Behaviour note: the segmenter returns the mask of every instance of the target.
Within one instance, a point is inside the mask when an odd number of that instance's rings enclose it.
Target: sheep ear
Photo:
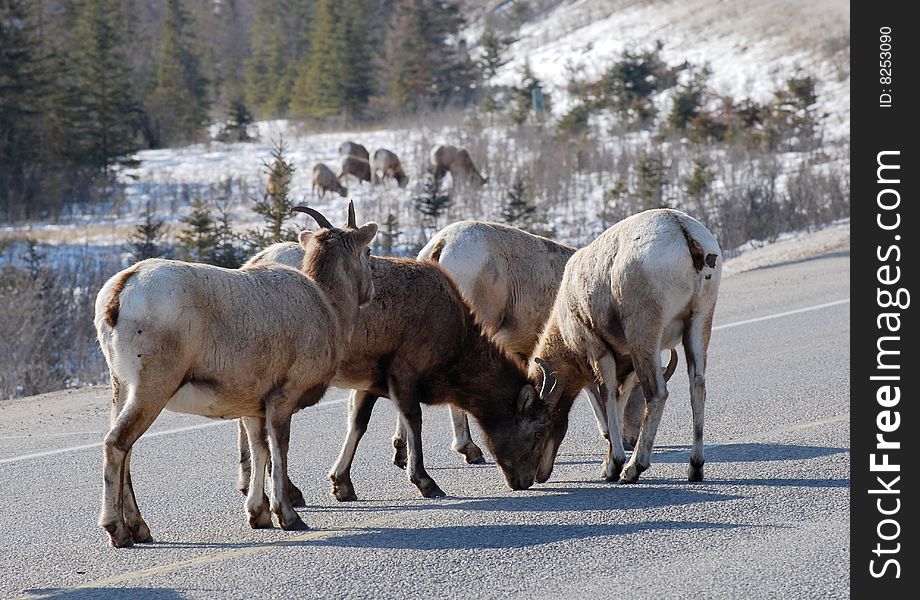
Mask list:
[[[298,235],[298,240],[301,246],[305,247],[313,235],[313,232],[309,230],[302,230]]]
[[[534,387],[529,384],[526,384],[519,393],[517,404],[518,413],[521,414],[525,413],[533,407],[537,399],[537,393]]]
[[[373,239],[377,233],[378,229],[378,225],[373,222],[364,225],[357,229],[355,233],[355,240],[358,245],[363,246],[367,246]]]

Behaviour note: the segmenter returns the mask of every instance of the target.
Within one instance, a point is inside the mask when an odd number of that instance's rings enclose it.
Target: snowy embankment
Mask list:
[[[779,0],[774,2],[701,0],[638,2],[619,0],[575,0],[561,2],[523,25],[509,51],[510,60],[498,73],[495,83],[517,84],[526,61],[552,94],[554,118],[564,113],[568,101],[564,88],[572,68],[577,68],[580,78],[595,78],[625,50],[647,50],[659,39],[665,44],[662,53],[668,64],[709,64],[712,70],[710,85],[716,93],[764,100],[800,67],[818,79],[818,112],[827,112],[825,140],[833,149],[821,159],[837,165],[845,161],[850,113],[848,60],[840,60],[848,45],[849,9],[843,0],[818,0],[808,3]],[[513,174],[508,158],[518,166],[529,165],[528,149],[515,147],[512,133],[497,127],[484,127],[478,122],[420,121],[398,128],[304,134],[295,124],[280,120],[257,123],[259,141],[248,143],[203,143],[182,148],[139,151],[140,167],[122,171],[118,177],[125,186],[125,200],[115,206],[78,213],[59,222],[0,227],[0,249],[4,238],[11,240],[1,258],[19,262],[26,236],[43,243],[43,252],[56,263],[85,256],[118,256],[149,203],[158,217],[166,219],[173,239],[182,229],[180,221],[196,196],[221,197],[221,186],[231,184],[234,203],[229,209],[238,232],[259,224],[251,205],[263,192],[273,142],[283,138],[295,170],[291,184],[291,197],[325,211],[334,221],[340,219],[345,199],[329,194],[321,199],[311,194],[311,169],[320,161],[339,171],[338,145],[354,139],[369,149],[388,148],[399,155],[412,181],[406,190],[348,182],[349,196],[356,201],[360,218],[383,221],[391,211],[399,218],[408,244],[424,241],[412,199],[428,166],[428,151],[434,143],[471,144],[474,155],[484,160],[491,182],[473,202],[447,211],[446,221],[467,218],[498,218],[497,206]],[[563,193],[547,199],[547,223],[558,240],[584,246],[604,228],[598,217],[614,174],[612,169],[574,174]],[[632,147],[650,143],[647,130],[617,136],[602,126],[598,127],[599,146],[611,163]],[[778,182],[803,158],[798,154],[777,156],[783,167]],[[474,43],[483,25],[480,21],[469,26],[467,38]],[[716,180],[712,190],[719,191],[722,182]]]

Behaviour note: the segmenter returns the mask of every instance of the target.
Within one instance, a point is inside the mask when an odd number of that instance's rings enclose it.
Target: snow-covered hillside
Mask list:
[[[764,99],[798,68],[817,76],[819,112],[827,112],[825,140],[836,149],[822,157],[845,171],[849,124],[849,6],[844,0],[818,0],[813,2],[736,0],[631,1],[617,0],[567,0],[539,4],[550,8],[530,16],[517,33],[518,41],[509,48],[509,62],[498,72],[496,83],[517,84],[523,64],[528,63],[553,97],[554,117],[563,113],[567,103],[565,85],[571,69],[577,67],[582,77],[596,77],[626,49],[648,49],[659,39],[664,43],[663,56],[669,64],[709,64],[712,69],[711,86],[718,93]],[[63,255],[76,246],[95,253],[119,252],[147,203],[173,224],[172,233],[179,231],[178,219],[188,211],[189,201],[197,195],[212,195],[228,180],[234,181],[239,194],[232,214],[240,230],[256,223],[251,200],[262,193],[273,140],[283,137],[296,169],[291,188],[294,199],[305,200],[336,218],[345,201],[333,194],[320,199],[311,195],[311,168],[320,161],[338,170],[338,145],[352,139],[371,149],[388,148],[399,154],[412,180],[408,190],[347,183],[363,218],[382,220],[392,211],[398,216],[413,244],[426,233],[408,221],[413,212],[411,198],[428,166],[428,150],[434,143],[447,142],[469,147],[474,156],[485,157],[487,174],[495,176],[479,200],[451,210],[447,218],[496,217],[496,208],[518,165],[527,165],[529,148],[519,147],[506,129],[484,126],[481,117],[437,120],[427,119],[393,128],[305,134],[297,125],[281,120],[258,123],[259,141],[252,143],[205,143],[182,148],[139,151],[140,166],[119,173],[125,187],[126,201],[109,211],[76,214],[60,222],[0,227],[0,237],[22,240],[26,235],[46,244],[59,246]],[[562,241],[583,245],[602,229],[596,216],[613,176],[602,171],[578,176],[561,193],[569,194],[563,206],[550,206],[546,222]],[[611,161],[634,143],[651,144],[648,132],[640,131],[620,138],[600,128],[600,149]],[[484,9],[466,31],[472,53],[483,26]],[[802,157],[783,155],[777,159],[791,171]],[[497,12],[508,9],[510,2],[492,2],[485,6]],[[19,252],[15,244],[3,254],[9,258]]]

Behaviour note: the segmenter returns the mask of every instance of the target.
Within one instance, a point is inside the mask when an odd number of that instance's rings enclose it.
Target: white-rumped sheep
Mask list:
[[[642,212],[617,223],[584,248],[577,251],[568,262],[554,305],[534,353],[551,363],[565,386],[558,403],[550,407],[554,425],[542,453],[537,479],[541,483],[549,478],[558,449],[567,429],[569,408],[578,392],[592,381],[605,382],[609,444],[603,470],[605,479],[633,482],[650,466],[653,443],[668,393],[660,365],[661,349],[683,344],[689,377],[693,428],[693,440],[688,477],[691,481],[703,480],[703,438],[706,360],[721,273],[720,247],[712,233],[692,217],[676,210],[660,209]],[[646,412],[634,452],[624,468],[625,452],[619,434],[623,402],[637,380],[646,397]],[[532,362],[529,371],[531,381],[538,381],[543,372]]]
[[[273,512],[284,530],[305,527],[287,495],[287,454],[292,413],[318,402],[327,388],[351,337],[360,307],[372,300],[374,289],[367,258],[377,226],[372,223],[356,228],[351,208],[347,227],[335,228],[319,213],[307,207],[294,208],[314,217],[322,229],[301,234],[302,261],[293,268],[282,265],[260,265],[237,270],[158,259],[144,260],[112,277],[101,289],[95,303],[95,327],[113,382],[111,428],[103,440],[104,474],[102,507],[99,522],[116,548],[151,540],[150,532],[137,507],[129,466],[132,446],[164,409],[214,418],[243,418],[250,433],[248,442],[253,464],[246,505],[249,523],[254,528],[271,526]],[[264,476],[269,455],[273,480],[270,510],[264,494]]]
[[[484,331],[508,351],[526,361],[532,353],[554,301],[565,267],[575,248],[502,224],[477,221],[461,221],[449,225],[437,233],[419,253],[418,260],[435,260],[451,275]],[[458,408],[450,407],[453,430],[452,449],[463,455],[468,463],[474,464],[484,462],[482,451],[472,439],[467,418]],[[645,402],[639,390],[633,393],[626,410],[628,426],[624,424],[624,442],[633,445],[637,439]],[[594,411],[601,436],[608,437],[606,413],[601,398],[605,397],[599,385],[591,384],[584,389]],[[405,465],[405,448],[401,425],[398,419],[394,443],[397,450],[394,462]],[[668,366],[671,373],[676,366],[674,362]]]
[[[396,154],[389,150],[385,149],[377,149],[373,155],[372,166],[372,172],[375,183],[382,182],[385,188],[387,179],[394,178],[401,189],[407,186],[409,179],[404,172],[399,159]]]
[[[481,186],[487,183],[487,178],[482,176],[476,168],[467,150],[444,144],[432,147],[430,154],[430,161],[433,174],[436,180],[441,179],[447,172],[451,173],[455,182],[471,183]]]
[[[425,470],[422,458],[420,404],[450,403],[475,417],[509,487],[520,490],[532,485],[548,422],[545,405],[554,403],[560,391],[548,371],[539,389],[526,384],[526,371],[520,359],[507,354],[484,334],[449,276],[434,262],[374,256],[370,261],[375,289],[375,299],[362,310],[346,355],[340,364],[332,385],[354,389],[349,405],[349,428],[344,447],[330,474],[335,497],[342,501],[356,498],[349,471],[358,443],[366,430],[376,399],[388,396],[398,408],[408,435],[408,477],[425,498],[445,495]],[[252,258],[249,264],[296,263],[303,251],[295,244],[276,244]],[[243,455],[240,462],[242,471],[238,484],[242,488],[251,478],[245,471],[249,463]]]
[[[312,192],[315,196],[317,186],[320,190],[320,197],[324,197],[326,191],[331,190],[338,193],[343,197],[347,196],[348,192],[347,188],[340,183],[331,169],[323,163],[319,163],[314,166],[312,173]]]

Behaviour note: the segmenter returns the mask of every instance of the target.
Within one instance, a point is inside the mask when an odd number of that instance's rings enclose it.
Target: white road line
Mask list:
[[[773,314],[755,318],[714,326],[713,330],[720,330],[754,323],[774,319],[793,315],[822,309],[838,305],[845,304],[850,302],[850,298],[846,298],[808,307]]]
[[[838,305],[849,303],[851,299],[847,298],[808,307],[778,313],[716,326],[712,330],[720,330],[759,322],[827,308]],[[0,459],[0,464],[8,464],[36,458],[101,447],[103,442],[88,444],[57,449]],[[168,430],[154,432],[146,434],[144,438],[156,437],[219,426],[228,421],[218,421]],[[321,403],[318,407],[345,403],[345,398]]]
[[[86,444],[56,449],[16,456],[8,458],[0,459],[0,465],[13,463],[32,459],[78,451],[102,447],[102,442]],[[146,439],[197,430],[205,429],[227,424],[236,420],[223,420],[219,421],[213,421],[195,425],[146,433],[141,439]],[[326,406],[342,404],[346,402],[346,399],[339,399],[320,403],[312,408],[321,408]]]

